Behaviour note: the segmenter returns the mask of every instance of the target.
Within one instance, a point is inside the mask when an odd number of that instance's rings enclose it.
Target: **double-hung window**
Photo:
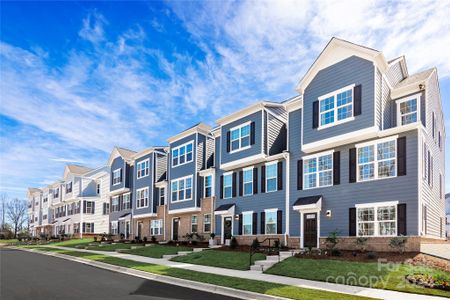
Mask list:
[[[165,203],[165,189],[166,188],[162,187],[160,188],[159,189],[159,205],[164,205]]]
[[[272,192],[277,191],[277,162],[272,162],[274,163],[267,164],[266,167],[266,192]]]
[[[120,184],[122,180],[121,177],[121,169],[117,169],[113,171],[113,182],[112,180],[113,185],[115,185]]]
[[[252,229],[253,223],[253,212],[243,212],[242,214],[243,218],[242,225],[243,231],[243,235],[251,235],[253,232],[253,227]]]
[[[86,214],[94,214],[94,202],[92,201],[87,201],[85,202],[86,206],[85,211],[86,209]]]
[[[136,191],[137,196],[136,203],[136,208],[141,208],[148,207],[149,194],[149,190],[148,188],[144,188]]]
[[[115,235],[118,234],[118,222],[116,221],[112,221],[111,224],[111,234]]]
[[[392,139],[387,140],[371,142],[367,144],[357,145],[358,181],[364,181],[392,177],[396,177],[396,139]]]
[[[180,146],[173,149],[172,152],[172,165],[173,167],[191,162],[193,159],[193,141],[188,143]]]
[[[244,196],[248,196],[253,194],[253,167],[249,168],[247,168],[243,170],[243,194]]]
[[[194,216],[191,216],[191,233],[196,233],[198,230],[198,217],[196,215],[192,215]]]
[[[149,159],[146,159],[146,160],[138,162],[137,165],[137,179],[139,179],[145,177],[149,175]]]
[[[119,207],[119,196],[113,196],[111,202],[112,202],[111,205],[111,210],[112,212],[116,212],[120,210]]]
[[[308,189],[312,188],[321,187],[331,186],[333,183],[333,155],[331,151],[326,153],[320,153],[312,156],[304,157],[303,159],[304,189]]]
[[[163,233],[163,220],[161,219],[157,219],[159,220],[151,220],[150,223],[150,234],[153,236],[158,235],[162,235]]]
[[[126,193],[128,194],[124,194],[123,197],[122,204],[123,208],[121,209],[131,209],[131,200],[130,193]]]
[[[204,232],[210,232],[211,230],[211,214],[205,214],[204,217]]]
[[[212,195],[212,184],[213,186],[212,179],[212,175],[209,175],[204,177],[204,196],[205,198],[213,196]]]
[[[358,207],[357,205],[357,220],[358,236],[395,236],[397,233],[397,217],[396,219],[397,211],[396,212],[397,207],[396,204],[384,203],[378,204],[365,204]]]
[[[270,210],[266,210],[265,213],[265,233],[268,234],[276,234],[277,232],[277,211],[276,209],[272,209]]]
[[[230,128],[231,146],[231,152],[245,149],[249,147],[250,147],[250,122],[247,123],[231,129]]]
[[[418,108],[420,107],[419,102],[420,104],[420,94],[418,94],[410,97],[401,99],[397,101],[397,122],[398,126],[405,125],[416,122],[420,119],[420,111]]]
[[[223,193],[224,199],[232,198],[232,188],[233,190],[232,181],[232,173],[228,173],[230,174],[224,174],[223,177]]]
[[[353,91],[354,85],[352,85],[319,97],[319,129],[322,127],[327,127],[346,121],[350,120],[353,116]]]
[[[102,184],[98,183],[96,185],[96,194],[99,195],[100,195],[101,191],[101,185]]]
[[[72,182],[68,182],[70,183],[66,183],[66,193],[71,193],[72,191]]]
[[[171,201],[174,202],[186,200],[191,200],[192,198],[192,176],[191,176],[183,178],[174,180],[173,180],[171,184],[171,194],[172,196]]]

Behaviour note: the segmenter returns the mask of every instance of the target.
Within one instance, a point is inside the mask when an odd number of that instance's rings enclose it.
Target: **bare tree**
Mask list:
[[[14,231],[14,238],[18,237],[17,236],[17,232],[22,229],[23,226],[27,219],[27,203],[25,200],[21,200],[16,198],[13,198],[7,205],[7,215],[12,224]]]
[[[0,230],[4,230],[5,229],[6,217],[6,204],[8,200],[8,197],[6,193],[2,193],[0,196],[0,212],[1,222],[1,226]]]

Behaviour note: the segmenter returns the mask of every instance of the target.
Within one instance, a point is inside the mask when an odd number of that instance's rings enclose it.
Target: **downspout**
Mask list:
[[[289,198],[290,192],[290,184],[289,180],[290,176],[290,153],[286,151],[285,153],[284,151],[284,156],[286,164],[286,177],[285,181],[286,183],[285,204],[285,213],[286,217],[285,218],[286,222],[284,238],[284,243],[286,247],[288,243],[289,229],[290,219],[289,202],[290,196]]]
[[[80,223],[79,228],[81,235],[80,233],[80,238],[83,238],[83,221],[84,201],[81,200],[80,203]],[[80,193],[82,189],[81,190],[82,184],[82,180],[80,180],[80,190],[79,194]]]

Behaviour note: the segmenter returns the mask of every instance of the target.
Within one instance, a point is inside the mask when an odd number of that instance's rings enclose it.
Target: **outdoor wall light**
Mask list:
[[[331,215],[331,210],[327,210],[326,213],[326,217],[331,218],[332,214]]]
[[[235,218],[236,221],[240,220],[239,219],[239,214],[236,214],[234,218]]]

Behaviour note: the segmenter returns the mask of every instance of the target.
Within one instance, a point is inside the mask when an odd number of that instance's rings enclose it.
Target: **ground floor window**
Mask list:
[[[83,232],[86,233],[94,233],[94,223],[83,223]]]
[[[163,220],[161,219],[157,220],[151,220],[150,223],[150,235],[154,236],[157,235],[162,235],[163,233]]]
[[[79,223],[74,223],[73,226],[73,231],[74,235],[76,233],[80,233],[80,227]]]
[[[253,223],[253,213],[251,212],[244,212],[243,215],[243,220],[242,224],[243,228],[243,234],[246,235],[251,235],[253,232],[253,227],[252,229]]]
[[[118,223],[117,221],[113,221],[112,223],[111,221],[111,234],[117,235],[118,233]]]
[[[198,231],[198,217],[196,216],[192,216],[191,219],[191,232],[194,233]]]
[[[266,210],[265,213],[265,233],[268,234],[276,234],[277,232],[277,210]]]
[[[358,236],[395,236],[397,233],[397,220],[396,216],[397,214],[396,209],[397,209],[396,205],[376,204],[371,205],[365,205],[361,207],[357,207]]]
[[[205,214],[204,217],[204,232],[210,232],[211,230],[211,214]]]

